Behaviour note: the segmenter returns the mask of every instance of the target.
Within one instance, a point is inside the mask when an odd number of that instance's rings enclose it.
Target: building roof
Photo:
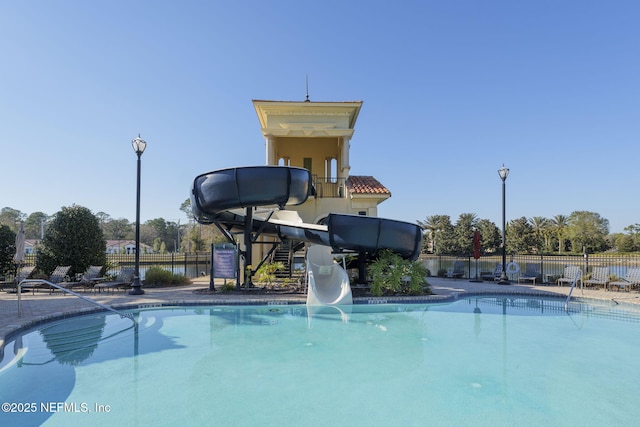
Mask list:
[[[378,195],[382,195],[387,197],[391,197],[391,192],[372,176],[362,176],[352,175],[347,178],[346,185],[351,194],[366,195],[373,194]]]
[[[322,135],[335,136],[352,135],[358,115],[362,106],[362,101],[330,102],[292,101],[277,101],[253,100],[254,107],[258,115],[262,130],[264,135],[291,136],[292,132],[302,129],[307,131],[316,130]],[[306,132],[303,136],[310,136]]]
[[[135,240],[121,239],[123,240],[106,240],[106,246],[107,248],[112,247],[118,247],[135,246],[136,244]],[[145,248],[150,248],[152,247],[144,243],[140,242],[140,247]]]

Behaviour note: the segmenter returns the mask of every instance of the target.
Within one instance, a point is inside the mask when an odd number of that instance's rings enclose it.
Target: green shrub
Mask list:
[[[268,283],[270,286],[275,279],[275,272],[279,270],[283,270],[286,266],[281,262],[276,262],[272,263],[265,263],[257,270],[256,275],[256,281],[259,283]]]
[[[218,292],[223,293],[227,293],[232,292],[236,290],[236,285],[235,281],[229,281],[231,282],[226,282],[226,283],[219,287],[217,287]]]
[[[427,270],[421,262],[406,260],[389,250],[384,250],[379,253],[378,259],[369,265],[369,271],[373,279],[371,286],[371,293],[374,296],[389,295],[420,295],[429,291],[428,284],[424,278],[428,275]]]
[[[176,285],[182,285],[189,284],[190,280],[186,276],[182,275],[175,274],[158,266],[151,266],[146,272],[144,281],[145,285],[167,286]]]

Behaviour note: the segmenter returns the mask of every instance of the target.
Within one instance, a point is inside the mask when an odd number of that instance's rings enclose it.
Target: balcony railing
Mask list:
[[[346,196],[345,187],[345,178],[329,177],[320,177],[316,175],[312,176],[314,186],[316,190],[316,198],[342,198]]]

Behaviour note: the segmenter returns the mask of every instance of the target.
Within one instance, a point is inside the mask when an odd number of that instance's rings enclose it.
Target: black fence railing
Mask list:
[[[614,254],[596,255],[565,255],[561,256],[517,255],[507,257],[507,263],[513,262],[517,264],[521,272],[525,271],[526,263],[537,263],[540,267],[540,281],[547,283],[555,283],[556,278],[562,275],[565,267],[569,265],[575,265],[581,268],[584,275],[592,272],[593,268],[603,266],[609,268],[610,274],[620,278],[624,277],[629,267],[640,267],[640,255],[618,255]],[[209,274],[211,265],[211,252],[206,252],[190,253],[140,254],[140,265],[141,277],[144,278],[144,271],[153,266],[157,266],[166,270],[191,278]],[[498,255],[486,256],[476,260],[472,257],[460,257],[444,255],[435,255],[423,254],[419,258],[429,270],[432,275],[445,274],[449,270],[453,270],[455,261],[463,261],[465,266],[464,278],[472,278],[476,276],[481,277],[482,273],[490,273],[494,271],[497,264],[502,262],[502,257]],[[135,256],[131,254],[108,254],[107,259],[113,273],[122,267],[135,267]],[[35,265],[35,255],[26,255],[25,265]],[[517,280],[518,274],[509,274],[510,279]]]
[[[171,272],[174,274],[184,275],[189,278],[194,278],[210,272],[211,260],[211,252],[199,252],[197,253],[177,253],[155,254],[140,254],[140,270],[141,278],[144,279],[146,270],[151,267],[156,266]],[[135,254],[107,254],[107,263],[111,267],[107,274],[116,274],[119,269],[123,267],[133,268],[135,265]],[[26,255],[25,265],[35,265],[36,261],[36,255]]]
[[[613,254],[587,255],[521,255],[507,256],[507,263],[514,262],[518,266],[520,271],[524,272],[527,264],[539,264],[540,280],[544,283],[554,283],[557,278],[562,275],[566,266],[575,265],[579,267],[584,275],[591,273],[594,267],[608,267],[610,274],[620,278],[624,277],[629,267],[640,267],[640,255],[629,254],[625,255]],[[465,278],[475,278],[477,269],[477,276],[481,277],[482,273],[492,273],[495,269],[497,264],[502,262],[501,254],[483,257],[476,260],[472,257],[460,257],[444,255],[432,255],[424,254],[419,257],[430,271],[431,275],[446,274],[445,272],[454,268],[455,261],[465,261]],[[508,274],[510,279],[517,280],[518,274]]]

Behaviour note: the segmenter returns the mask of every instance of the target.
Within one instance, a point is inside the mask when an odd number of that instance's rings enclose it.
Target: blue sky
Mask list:
[[[576,210],[590,210],[609,220],[612,233],[640,221],[638,160],[640,156],[640,4],[636,1],[485,1],[471,0],[449,1],[162,1],[8,0],[0,2],[0,153],[0,207],[51,214],[73,203],[134,221],[136,157],[129,142],[139,133],[149,144],[142,158],[142,221],[161,217],[170,221],[187,220],[179,209],[196,175],[220,168],[265,164],[264,144],[252,99],[304,101],[307,74],[311,101],[364,101],[351,144],[351,175],[373,175],[392,191],[392,198],[379,206],[379,216],[413,222],[431,215],[449,214],[454,222],[461,213],[472,213],[501,225],[501,182],[497,172],[503,163],[512,170],[507,180],[507,220],[521,217],[567,215]]]

